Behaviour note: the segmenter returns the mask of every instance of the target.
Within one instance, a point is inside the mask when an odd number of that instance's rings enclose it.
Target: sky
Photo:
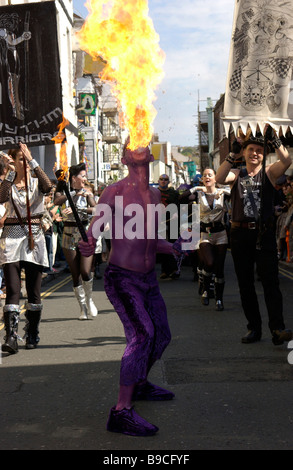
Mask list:
[[[193,146],[198,144],[198,109],[205,110],[208,96],[212,99],[214,104],[225,91],[234,11],[234,0],[177,0],[148,0],[149,15],[160,38],[160,46],[166,57],[164,65],[164,78],[155,92],[156,98],[154,104],[157,114],[154,123],[154,131],[162,142],[168,141],[174,146]],[[88,11],[85,7],[85,0],[73,0],[74,12],[84,18],[88,16]]]

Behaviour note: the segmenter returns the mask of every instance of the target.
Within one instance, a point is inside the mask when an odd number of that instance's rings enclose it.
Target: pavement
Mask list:
[[[212,299],[208,308],[201,305],[190,266],[183,266],[179,280],[158,281],[167,306],[172,339],[161,360],[156,363],[150,374],[150,380],[175,392],[175,399],[168,402],[135,402],[135,410],[149,421],[159,427],[159,433],[146,439],[107,432],[106,426],[109,410],[117,401],[120,362],[125,346],[124,331],[116,313],[105,295],[102,280],[94,280],[94,300],[99,309],[99,314],[94,320],[78,321],[79,308],[73,295],[71,277],[64,269],[50,278],[44,277],[42,291],[44,310],[40,330],[41,341],[37,349],[28,351],[21,342],[17,355],[8,356],[3,353],[0,368],[0,450],[70,450],[97,451],[98,455],[114,456],[123,451],[129,456],[143,450],[149,454],[184,455],[203,450],[293,450],[292,429],[293,418],[292,399],[293,366],[288,363],[288,345],[273,346],[268,328],[261,286],[257,281],[257,289],[263,316],[264,329],[262,341],[251,345],[242,344],[240,340],[246,331],[246,323],[240,306],[238,290],[230,253],[228,252],[226,265],[225,308],[224,312],[216,312]],[[293,310],[292,270],[288,263],[280,264],[281,272],[280,280],[284,298],[284,309],[287,326],[293,328]],[[23,332],[24,318],[21,314],[19,333]],[[4,332],[3,327],[0,331],[0,341],[3,341]]]

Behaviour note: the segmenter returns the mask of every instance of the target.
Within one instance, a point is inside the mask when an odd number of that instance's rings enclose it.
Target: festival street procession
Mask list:
[[[93,462],[108,465],[195,465],[197,450],[292,450],[293,308],[293,0],[227,0],[214,6],[214,2],[145,0],[0,0],[0,392],[1,450],[94,450]]]

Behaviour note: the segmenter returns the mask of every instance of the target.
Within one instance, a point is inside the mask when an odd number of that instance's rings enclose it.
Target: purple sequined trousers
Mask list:
[[[160,292],[155,270],[145,274],[124,269],[110,264],[105,271],[104,281],[105,291],[110,301],[114,307],[124,327],[126,339],[126,348],[122,358],[120,372],[120,385],[130,385],[145,380],[151,367],[161,356],[171,339],[171,335],[168,323],[166,307],[165,303]]]

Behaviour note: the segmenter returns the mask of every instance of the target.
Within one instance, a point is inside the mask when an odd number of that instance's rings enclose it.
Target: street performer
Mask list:
[[[147,436],[155,434],[158,430],[157,426],[151,424],[135,412],[132,404],[132,400],[169,400],[175,397],[173,393],[147,381],[148,375],[153,364],[161,357],[171,338],[165,303],[160,292],[155,270],[156,252],[174,253],[172,244],[158,237],[158,218],[147,219],[148,205],[160,205],[161,199],[159,191],[149,185],[149,163],[154,160],[148,148],[140,148],[133,151],[127,148],[127,143],[124,148],[122,162],[128,167],[129,173],[124,179],[105,188],[99,200],[94,218],[87,233],[88,243],[83,241],[79,243],[80,252],[86,256],[94,253],[96,240],[103,229],[101,225],[101,214],[108,206],[111,210],[111,226],[112,234],[109,264],[106,269],[104,282],[106,294],[116,310],[124,327],[127,345],[121,361],[119,394],[117,404],[111,409],[107,425],[109,431],[138,436]],[[143,219],[140,224],[143,229],[141,237],[134,237],[129,225],[134,204],[142,210]],[[154,228],[154,236],[149,236],[148,230]],[[119,201],[119,211],[114,202],[117,196]],[[118,217],[122,221],[115,226],[115,221]],[[103,224],[107,222],[104,217]]]
[[[248,333],[242,338],[242,343],[252,343],[260,340],[262,335],[262,323],[254,281],[254,269],[255,263],[264,291],[264,297],[268,313],[269,321],[268,325],[272,335],[272,341],[274,345],[280,345],[292,338],[292,331],[286,329],[284,323],[282,294],[279,287],[277,248],[276,244],[274,210],[273,200],[275,191],[274,186],[278,178],[284,174],[292,162],[288,152],[271,127],[266,130],[266,137],[269,144],[274,147],[279,160],[267,166],[263,165],[265,141],[262,135],[258,133],[254,136],[248,132],[244,140],[238,139],[232,144],[232,150],[218,169],[216,176],[216,181],[221,184],[231,184],[231,230],[230,235],[231,251],[239,287],[242,306],[247,320]],[[241,170],[231,168],[242,149],[246,168]]]
[[[200,234],[199,255],[201,267],[198,272],[201,276],[198,280],[203,283],[202,290],[201,301],[203,305],[209,305],[210,289],[211,281],[214,273],[215,277],[214,289],[215,291],[216,311],[220,311],[224,310],[223,297],[225,281],[224,274],[224,268],[228,243],[228,239],[225,222],[225,214],[226,212],[224,198],[230,195],[230,190],[225,188],[216,188],[215,171],[210,168],[205,168],[203,172],[202,179],[204,186],[195,186],[188,191],[191,193],[190,199],[194,197],[195,190],[198,194],[198,201],[200,205]]]
[[[64,255],[71,272],[73,284],[73,291],[80,307],[80,313],[79,320],[86,320],[92,317],[96,317],[98,313],[97,307],[95,305],[92,297],[93,283],[93,277],[91,273],[92,257],[85,257],[80,254],[78,247],[78,243],[81,239],[81,235],[75,218],[67,196],[64,192],[64,186],[60,181],[57,185],[54,200],[54,205],[65,206],[62,210],[62,216],[64,223],[64,228],[62,238],[62,247]],[[85,228],[89,226],[89,220],[92,215],[95,206],[95,202],[93,194],[90,190],[85,188],[86,180],[86,167],[84,162],[71,166],[69,170],[69,179],[70,191],[69,196],[72,200],[82,224]]]
[[[24,268],[28,300],[26,304],[26,323],[25,327],[26,335],[26,349],[35,349],[39,341],[39,324],[41,319],[42,305],[40,294],[43,268],[48,266],[48,261],[45,238],[41,225],[41,219],[44,212],[44,194],[49,193],[52,185],[48,177],[33,158],[29,150],[25,144],[19,143],[19,149],[10,149],[6,158],[9,168],[4,180],[0,187],[0,203],[5,203],[6,209],[6,217],[0,241],[0,263],[3,267],[6,285],[6,301],[3,310],[6,335],[2,350],[11,354],[18,353],[17,333],[20,310],[19,304],[21,287],[21,269]],[[35,177],[31,176],[31,171],[35,173]]]

